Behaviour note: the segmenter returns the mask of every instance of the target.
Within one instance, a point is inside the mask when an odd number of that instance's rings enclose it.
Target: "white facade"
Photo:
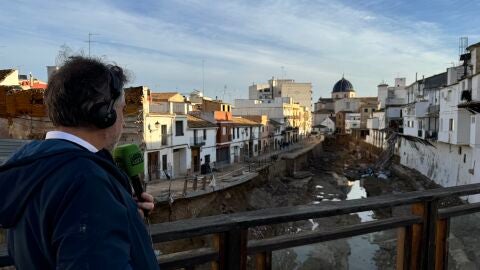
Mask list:
[[[258,156],[259,152],[260,130],[260,126],[242,125],[235,125],[232,129],[232,140],[230,146],[230,159],[231,163],[242,161],[246,157],[253,157]]]
[[[302,106],[306,107],[310,111],[312,111],[312,87],[311,83],[298,83],[291,79],[278,79],[272,78],[265,84],[254,84],[249,87],[249,99],[254,100],[258,99],[261,100],[274,99],[280,97],[288,97],[292,98]]]
[[[193,174],[197,174],[201,172],[201,166],[207,163],[210,165],[216,162],[216,139],[217,127],[210,126],[208,127],[187,127],[187,136],[190,140],[189,146],[191,154],[191,169]]]
[[[438,134],[438,141],[448,143],[459,145],[470,145],[471,113],[462,108],[458,108],[458,104],[462,103],[461,96],[463,89],[461,88],[462,84],[455,82],[441,90],[440,95],[440,126]]]
[[[415,142],[415,147],[410,143],[404,139],[402,139],[399,152],[401,164],[405,166],[416,170],[444,187],[463,185],[473,183],[471,171],[472,167],[472,149],[468,147],[448,144],[440,142],[432,142],[436,148]],[[468,198],[470,202],[475,202],[479,199],[478,195]]]
[[[384,83],[378,85],[378,98],[380,109],[384,109],[389,105],[402,105],[406,103],[406,78],[395,78],[395,82],[394,86],[390,86]]]
[[[236,99],[233,109],[233,115],[245,116],[250,115],[267,115],[268,118],[280,123],[286,127],[299,128],[299,134],[305,135],[311,132],[312,120],[311,112],[306,108],[294,102],[294,98],[284,97],[278,97],[272,100],[264,100]]]
[[[361,113],[346,113],[345,118],[345,129],[346,133],[351,133],[353,129],[360,129],[361,121]]]
[[[320,131],[324,131],[328,133],[333,133],[335,130],[335,121],[330,117],[328,117],[320,124],[326,127],[325,130],[320,129],[322,130]]]
[[[150,180],[159,179],[176,178],[185,176],[191,173],[191,155],[189,145],[189,138],[187,135],[187,113],[189,108],[189,104],[182,102],[172,102],[167,100],[163,101],[150,102],[150,90],[144,86],[142,99],[143,101],[143,134],[145,146],[145,151],[144,155],[145,163],[145,177]]]

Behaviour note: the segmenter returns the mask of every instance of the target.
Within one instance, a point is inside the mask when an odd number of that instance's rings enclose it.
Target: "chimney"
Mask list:
[[[29,74],[29,84],[31,88],[33,85],[33,77],[31,71]]]

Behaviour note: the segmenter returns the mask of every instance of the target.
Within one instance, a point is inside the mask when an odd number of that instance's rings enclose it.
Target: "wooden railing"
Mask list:
[[[480,203],[468,204],[439,209],[441,200],[452,196],[456,197],[480,193],[480,184],[468,185],[389,195],[384,195],[362,199],[337,202],[324,202],[318,205],[306,205],[276,208],[183,220],[151,225],[152,242],[157,243],[202,236],[213,235],[213,246],[159,256],[159,263],[162,269],[174,269],[178,268],[193,269],[198,265],[211,262],[211,269],[246,269],[248,255],[252,256],[256,269],[272,269],[272,252],[277,250],[366,234],[386,230],[397,229],[397,244],[396,269],[446,269],[448,252],[447,247],[447,240],[449,232],[449,222],[451,217],[480,212]],[[260,226],[342,215],[372,210],[391,208],[411,204],[411,214],[398,216],[346,226],[333,228],[329,230],[276,236],[268,239],[248,240],[248,229]],[[6,266],[12,263],[6,252],[0,253],[0,266]]]

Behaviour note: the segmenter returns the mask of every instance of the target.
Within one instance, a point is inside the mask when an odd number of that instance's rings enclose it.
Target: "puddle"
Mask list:
[[[374,262],[374,257],[377,250],[379,250],[379,245],[371,243],[370,238],[371,234],[368,235],[362,235],[350,238],[347,241],[350,246],[351,252],[348,258],[349,269],[377,269],[377,268]],[[349,181],[350,191],[348,192],[346,200],[360,199],[368,197],[365,189],[362,185],[362,180],[357,180],[355,181]],[[362,222],[365,222],[374,220],[373,215],[373,211],[365,211],[354,214],[359,216]]]

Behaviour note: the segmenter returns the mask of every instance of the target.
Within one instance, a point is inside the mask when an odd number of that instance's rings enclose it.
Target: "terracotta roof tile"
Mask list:
[[[261,125],[261,124],[251,120],[241,117],[232,117],[232,118],[231,122],[235,125],[244,126],[256,126]]]
[[[192,115],[188,114],[187,117],[187,126],[190,128],[204,128],[213,127],[217,127],[217,125],[215,124],[200,118],[196,117]]]

